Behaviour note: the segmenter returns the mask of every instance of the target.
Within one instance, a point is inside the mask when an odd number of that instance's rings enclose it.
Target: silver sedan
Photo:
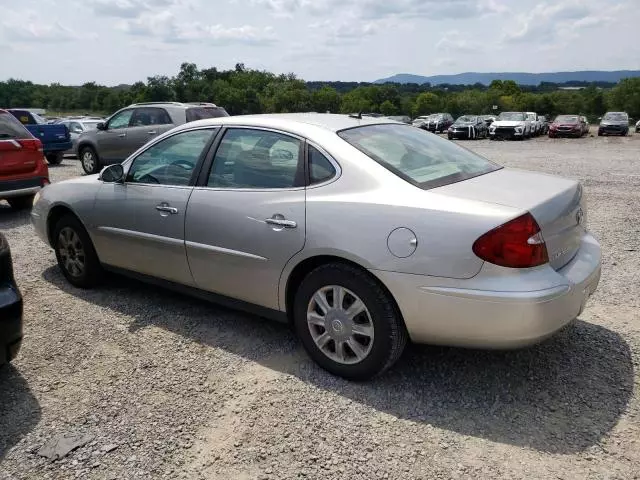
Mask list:
[[[210,119],[179,126],[144,146],[123,163],[105,167],[100,173],[44,187],[33,206],[32,221],[39,236],[55,250],[60,269],[71,284],[85,289],[99,284],[104,270],[115,271],[292,324],[310,356],[329,372],[351,379],[366,379],[387,369],[398,359],[408,341],[480,348],[511,348],[535,343],[549,336],[576,318],[599,282],[601,257],[599,243],[587,232],[583,188],[573,180],[505,168],[432,134],[390,120],[325,114],[285,114]]]

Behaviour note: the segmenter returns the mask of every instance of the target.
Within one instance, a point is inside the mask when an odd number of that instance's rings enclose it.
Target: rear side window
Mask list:
[[[191,107],[186,110],[186,121],[189,122],[205,119],[212,118],[227,117],[229,116],[225,109],[221,107]]]
[[[310,185],[321,183],[330,179],[335,175],[336,171],[334,167],[328,159],[317,149],[309,144],[308,156],[309,170],[309,181]]]
[[[497,170],[501,167],[474,153],[452,142],[410,126],[388,124],[358,127],[345,130],[338,133],[340,137],[395,174],[414,185],[424,189],[429,189],[465,180]]]
[[[8,113],[0,113],[0,140],[15,139],[20,139],[31,138],[32,136],[28,130],[12,115]]]
[[[162,108],[144,107],[146,108],[136,108],[132,116],[130,127],[172,124],[172,121],[167,112]]]

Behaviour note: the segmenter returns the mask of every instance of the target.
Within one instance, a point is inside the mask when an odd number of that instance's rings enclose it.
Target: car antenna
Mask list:
[[[356,114],[349,114],[349,117],[361,120],[362,118],[362,112],[360,112]]]

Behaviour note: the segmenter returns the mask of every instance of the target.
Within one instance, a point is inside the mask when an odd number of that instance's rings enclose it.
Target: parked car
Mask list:
[[[58,182],[43,189],[31,213],[38,236],[54,249],[61,271],[71,284],[85,289],[100,282],[102,269],[125,273],[204,298],[291,323],[311,357],[328,371],[350,379],[366,379],[385,370],[399,358],[408,339],[418,343],[437,343],[472,347],[509,348],[535,343],[557,331],[576,317],[599,282],[600,244],[586,231],[582,188],[577,181],[502,167],[450,141],[389,120],[326,114],[286,114],[219,118],[180,126],[152,141],[121,164],[108,166],[97,175]]]
[[[542,126],[540,121],[539,120],[537,113],[533,112],[526,112],[527,119],[530,123],[531,127],[531,136],[538,136],[541,134]]]
[[[640,120],[638,120],[635,125],[635,133],[640,133]]]
[[[598,136],[607,135],[619,135],[626,136],[629,131],[629,118],[627,112],[607,112],[601,121],[598,130]]]
[[[530,138],[532,134],[531,124],[524,112],[502,112],[492,124],[489,129],[490,139],[519,139]]]
[[[547,135],[549,130],[549,122],[546,116],[539,116],[538,119],[540,123],[541,127],[541,130],[540,135]]]
[[[388,116],[389,119],[403,123],[409,124],[413,123],[411,121],[411,118],[408,116]]]
[[[31,132],[34,137],[39,139],[42,143],[44,154],[49,164],[56,165],[62,162],[65,151],[70,149],[72,145],[69,130],[63,125],[49,124],[37,114],[27,110],[9,109],[7,110],[15,117]]]
[[[457,119],[454,123],[448,130],[448,140],[457,139],[471,139],[488,138],[488,128],[485,122],[481,116],[473,115],[463,115]]]
[[[589,133],[590,127],[589,122],[586,116],[581,116],[580,119],[583,129],[583,134],[584,134],[588,135]]]
[[[452,115],[448,113],[437,113],[429,116],[428,122],[426,122],[419,128],[435,133],[445,133],[454,122]]]
[[[550,126],[549,131],[549,138],[564,137],[568,137],[569,136],[579,138],[583,136],[584,132],[584,126],[582,122],[582,117],[577,115],[559,115]]]
[[[23,304],[21,295],[14,278],[10,248],[5,236],[0,232],[0,366],[9,362],[16,358],[21,346],[23,334]]]
[[[15,117],[5,110],[0,110],[0,201],[5,200],[15,209],[31,208],[33,201],[34,195],[43,187],[49,183],[48,168],[43,153],[42,143],[29,132]]]
[[[132,153],[144,145],[149,141],[179,125],[197,120],[228,116],[226,110],[211,103],[148,102],[131,105],[118,111],[105,121],[97,124],[97,129],[84,132],[78,140],[76,150],[84,171],[88,174],[97,173],[102,166],[122,162]]]
[[[78,141],[80,137],[83,133],[97,129],[97,124],[104,122],[104,119],[92,117],[81,117],[79,118],[71,118],[61,119],[58,123],[66,126],[69,130],[72,144],[72,148],[66,151],[65,154],[76,154]]]
[[[412,126],[426,130],[426,129],[425,125],[427,125],[432,115],[427,115],[423,116],[419,116],[415,118],[412,122]]]

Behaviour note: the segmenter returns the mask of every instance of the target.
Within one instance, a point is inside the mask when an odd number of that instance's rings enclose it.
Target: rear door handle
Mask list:
[[[270,225],[282,227],[287,228],[295,228],[297,227],[297,223],[295,221],[283,219],[284,218],[268,218],[264,220],[266,221],[265,222]]]
[[[123,134],[119,134],[118,137],[122,138],[126,137],[126,133],[121,133]]]
[[[167,203],[161,203],[155,207],[157,211],[164,212],[171,214],[178,214],[178,209],[174,207],[169,206]]]

